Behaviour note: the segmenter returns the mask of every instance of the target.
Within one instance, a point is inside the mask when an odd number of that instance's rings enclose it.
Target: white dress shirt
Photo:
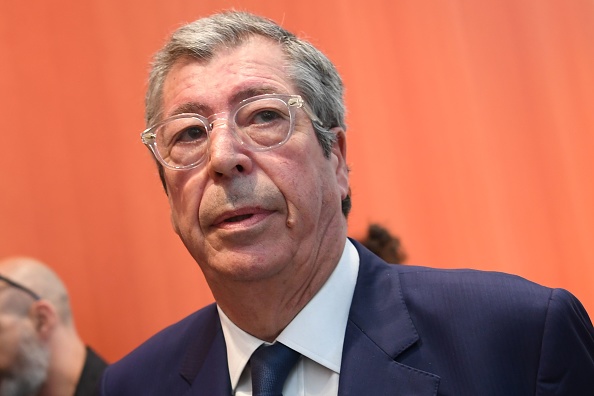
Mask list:
[[[337,395],[343,345],[348,316],[358,274],[359,256],[351,242],[347,239],[343,253],[336,268],[321,289],[280,334],[276,340],[299,352],[302,356],[290,373],[284,385],[283,396],[328,396]],[[218,308],[227,349],[230,379],[234,395],[248,396],[252,394],[251,387],[251,372],[248,362],[253,352],[265,342],[245,332],[235,325],[218,306]]]

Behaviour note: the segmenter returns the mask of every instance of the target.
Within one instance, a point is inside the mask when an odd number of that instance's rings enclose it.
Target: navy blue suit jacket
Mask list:
[[[346,331],[339,384],[339,395],[419,395],[484,396],[547,395],[594,396],[594,330],[587,314],[578,300],[565,290],[547,288],[513,275],[467,270],[446,270],[387,264],[354,241],[360,256],[360,267]],[[107,369],[102,380],[101,395],[106,396],[153,395],[161,396],[186,395],[231,395],[225,343],[217,311],[213,303],[157,334],[127,356]]]

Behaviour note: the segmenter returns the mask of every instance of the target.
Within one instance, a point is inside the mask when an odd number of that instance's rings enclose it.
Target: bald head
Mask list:
[[[12,257],[6,259],[0,260],[0,275],[5,277],[37,294],[41,299],[49,301],[54,306],[61,321],[65,324],[70,324],[72,320],[71,310],[67,291],[63,283],[54,271],[42,263],[34,259],[26,257]],[[4,312],[10,311],[23,314],[26,313],[25,307],[28,307],[33,297],[22,290],[7,283],[7,282],[0,280],[0,309]]]

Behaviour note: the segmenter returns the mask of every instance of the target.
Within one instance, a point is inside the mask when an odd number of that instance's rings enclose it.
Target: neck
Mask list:
[[[250,334],[265,341],[271,342],[275,340],[282,331],[323,286],[336,267],[344,249],[344,239],[339,243],[334,243],[331,249],[319,249],[299,261],[299,257],[284,271],[271,278],[255,281],[246,282],[225,280],[219,284],[210,285],[217,303],[233,323]]]
[[[83,369],[86,356],[86,347],[78,336],[75,329],[70,327],[57,329],[50,342],[50,348],[51,354],[48,375],[47,379],[37,396],[53,396],[57,395],[70,396],[74,395],[76,387]]]

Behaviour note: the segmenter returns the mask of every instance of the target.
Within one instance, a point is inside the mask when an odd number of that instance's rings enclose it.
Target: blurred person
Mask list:
[[[406,261],[407,257],[399,237],[392,235],[388,229],[378,224],[370,224],[367,231],[367,235],[359,241],[365,246],[365,247],[384,260],[389,263],[397,264],[401,264]]]
[[[81,340],[75,327],[67,291],[63,283],[52,270],[37,260],[25,257],[12,257],[0,261],[0,396],[87,396],[97,394],[99,380],[107,363]]]
[[[168,197],[172,226],[201,269],[216,301],[158,333],[105,371],[101,384],[103,396],[156,395],[410,395],[542,395],[591,396],[594,388],[594,328],[581,303],[567,291],[544,287],[512,275],[469,270],[448,270],[388,264],[347,235],[347,216],[351,206],[346,144],[342,82],[333,64],[319,50],[268,19],[241,12],[224,12],[179,27],[154,58],[146,98],[146,128],[141,139],[153,153]]]

